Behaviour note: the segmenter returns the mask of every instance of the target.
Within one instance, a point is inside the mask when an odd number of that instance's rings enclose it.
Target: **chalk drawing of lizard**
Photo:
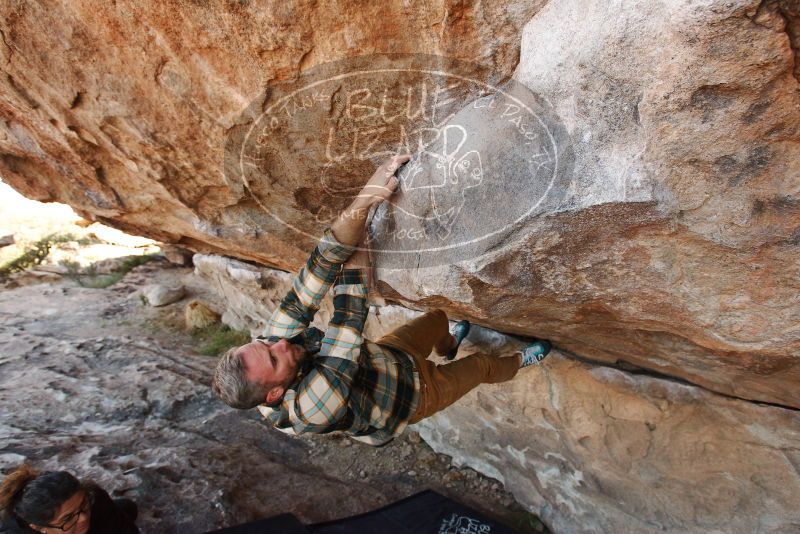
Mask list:
[[[461,153],[468,136],[466,129],[462,125],[450,124],[442,129],[441,152],[422,150],[399,173],[401,190],[406,194],[427,191],[430,198],[432,216],[421,216],[410,212],[397,205],[395,206],[408,215],[419,219],[430,220],[434,219],[438,222],[437,235],[442,240],[449,236],[456,221],[466,202],[465,191],[480,186],[483,181],[483,167],[479,151],[473,150]],[[452,191],[455,187],[460,191],[454,203]],[[434,168],[426,173],[424,168],[432,163]]]

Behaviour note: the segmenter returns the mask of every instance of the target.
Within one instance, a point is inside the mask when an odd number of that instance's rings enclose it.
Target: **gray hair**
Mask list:
[[[249,409],[265,402],[266,393],[270,389],[271,385],[263,385],[247,380],[244,366],[237,352],[240,347],[232,347],[220,359],[217,364],[212,382],[212,390],[221,400],[231,407],[239,409]]]

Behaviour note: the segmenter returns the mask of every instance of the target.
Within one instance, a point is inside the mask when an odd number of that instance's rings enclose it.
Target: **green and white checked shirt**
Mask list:
[[[279,406],[260,405],[259,410],[276,429],[293,434],[344,431],[354,438],[372,445],[383,444],[402,432],[417,406],[419,385],[412,358],[405,354],[392,351],[363,338],[362,333],[368,312],[366,273],[358,269],[343,269],[342,265],[356,249],[338,242],[328,227],[319,243],[293,281],[292,287],[270,318],[266,331],[269,339],[289,338],[307,329],[329,289],[333,285],[334,312],[322,340],[320,352],[314,356],[310,368],[290,385]]]

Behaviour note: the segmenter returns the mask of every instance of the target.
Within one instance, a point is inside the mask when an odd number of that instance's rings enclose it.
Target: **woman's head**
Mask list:
[[[79,480],[66,471],[37,473],[28,466],[23,466],[8,475],[0,485],[0,508],[19,523],[39,532],[50,534],[84,534],[89,529],[92,501],[92,494],[83,487]]]

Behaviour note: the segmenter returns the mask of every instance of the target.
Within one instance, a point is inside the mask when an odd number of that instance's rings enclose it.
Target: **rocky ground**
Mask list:
[[[545,528],[494,481],[466,468],[452,467],[450,457],[435,453],[412,431],[379,450],[336,435],[296,439],[264,427],[256,412],[238,413],[217,402],[208,388],[214,358],[198,353],[199,340],[183,328],[184,307],[190,299],[203,297],[205,288],[187,267],[179,268],[159,259],[136,268],[117,283],[105,289],[82,287],[69,277],[45,283],[27,283],[0,292],[0,440],[0,465],[4,472],[25,460],[43,469],[64,468],[97,481],[117,495],[131,497],[141,505],[141,525],[145,532],[196,532],[290,511],[306,522],[322,521],[364,512],[430,487],[499,519],[523,532],[540,532]],[[181,301],[159,308],[148,306],[139,296],[141,287],[156,282],[167,285],[183,283],[188,292]]]

